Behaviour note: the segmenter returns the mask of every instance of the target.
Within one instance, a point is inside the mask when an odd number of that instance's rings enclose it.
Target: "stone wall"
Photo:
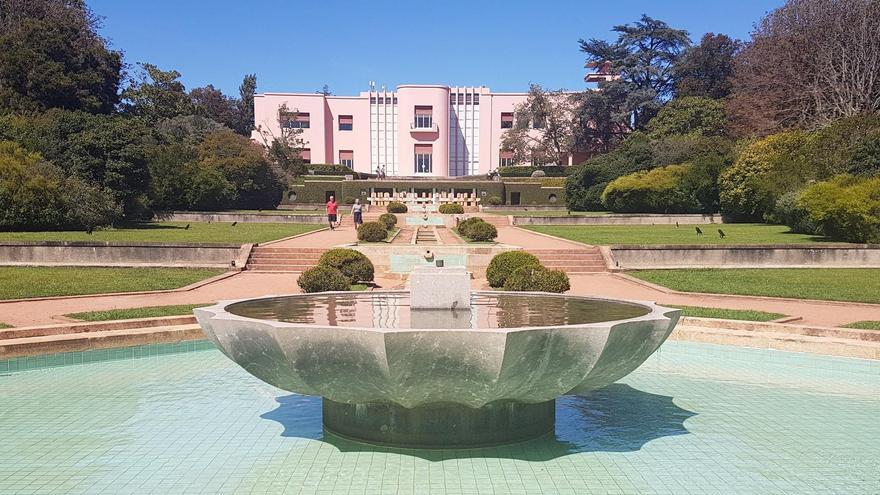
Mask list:
[[[687,246],[677,245],[650,245],[610,246],[613,268],[628,269],[699,268],[704,267],[747,268],[796,267],[846,267],[859,268],[880,267],[880,245],[832,244],[810,245],[764,245],[760,246],[740,245]]]
[[[591,216],[573,215],[560,217],[556,216],[550,216],[514,217],[514,225],[647,225],[656,224],[661,225],[678,224],[702,224],[723,223],[721,215],[705,214],[608,214],[610,215]]]
[[[158,216],[162,221],[185,222],[215,222],[230,223],[234,222],[247,223],[303,223],[307,224],[316,223],[326,223],[326,217],[322,215],[272,214],[254,214],[234,213],[212,212],[193,212],[178,211],[174,212],[168,212]]]
[[[158,266],[165,267],[203,267],[222,268],[231,267],[234,260],[238,266],[243,266],[242,258],[247,259],[242,250],[250,250],[250,245],[204,243],[200,244],[169,244],[45,241],[40,242],[20,241],[1,241],[0,246],[0,266],[103,266],[136,267]]]

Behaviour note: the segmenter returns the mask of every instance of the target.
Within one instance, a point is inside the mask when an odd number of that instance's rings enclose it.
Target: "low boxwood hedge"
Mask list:
[[[387,230],[384,224],[379,222],[366,222],[357,229],[357,238],[362,241],[369,242],[383,242],[387,236]]]
[[[349,279],[350,284],[365,282],[370,282],[374,280],[374,267],[371,261],[364,254],[352,249],[342,248],[337,248],[324,252],[317,263],[321,266],[327,266],[338,270]]]
[[[384,213],[378,217],[378,222],[384,224],[387,230],[390,230],[396,226],[397,222],[397,217],[392,213]]]
[[[503,286],[504,290],[513,291],[521,291],[528,292],[532,291],[545,292],[562,293],[570,289],[570,283],[566,274],[560,271],[554,270],[550,270],[540,265],[530,265],[520,267],[513,271],[507,278]]]
[[[457,203],[447,203],[445,204],[441,204],[438,209],[439,213],[444,214],[464,214],[464,209],[462,205]]]
[[[509,251],[494,256],[487,267],[487,278],[491,287],[495,288],[499,288],[503,287],[507,278],[517,269],[526,266],[541,266],[537,257],[525,251]]]
[[[297,282],[303,292],[310,293],[330,291],[345,291],[350,290],[350,280],[340,271],[330,266],[319,265],[305,270],[298,278]]]
[[[409,210],[406,205],[400,202],[393,201],[388,203],[387,208],[387,212],[392,213],[405,213]]]

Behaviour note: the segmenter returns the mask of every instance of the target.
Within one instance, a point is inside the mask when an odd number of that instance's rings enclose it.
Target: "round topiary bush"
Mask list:
[[[508,251],[510,252],[501,253],[493,257],[487,268],[487,278],[491,287],[496,288],[503,287],[507,278],[518,268],[526,266],[541,266],[537,257],[524,251]]]
[[[392,213],[405,213],[409,210],[406,205],[400,202],[392,201],[387,206],[387,212]]]
[[[346,276],[351,284],[362,282],[371,282],[374,278],[374,267],[372,263],[364,254],[352,249],[340,248],[336,248],[325,252],[319,259],[318,266],[325,266],[337,269]]]
[[[384,241],[387,235],[387,230],[384,224],[379,222],[368,222],[361,225],[357,230],[357,238],[362,241],[369,242],[379,242]]]
[[[557,270],[548,270],[540,282],[538,290],[545,292],[559,293],[563,293],[571,289],[569,277],[564,272]]]
[[[532,291],[543,291],[543,281],[548,277],[549,270],[540,265],[518,267],[506,278],[503,289],[509,291],[519,291],[523,292]]]
[[[468,230],[467,237],[471,240],[481,242],[493,241],[498,235],[497,229],[495,226],[484,221],[482,221],[471,226]]]
[[[299,277],[297,281],[298,285],[305,293],[311,293],[329,291],[345,291],[350,290],[350,281],[342,272],[334,268],[328,266],[318,265],[318,266],[305,270]]]
[[[534,170],[536,171],[532,172],[532,177],[547,177],[547,172],[545,172],[542,170]]]
[[[392,213],[384,213],[378,217],[378,222],[384,224],[387,230],[390,230],[396,226],[397,222],[397,217]]]
[[[439,213],[444,214],[464,214],[464,209],[462,205],[457,203],[448,203],[446,204],[441,204],[438,209]]]
[[[484,205],[489,206],[497,206],[502,204],[503,203],[502,199],[498,196],[489,196],[483,203]]]
[[[470,237],[469,233],[469,229],[474,225],[481,223],[486,223],[483,219],[476,217],[473,217],[463,220],[458,223],[457,228],[459,234],[466,237]]]

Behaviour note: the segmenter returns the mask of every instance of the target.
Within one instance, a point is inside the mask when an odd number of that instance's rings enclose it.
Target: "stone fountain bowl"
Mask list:
[[[413,312],[407,328],[385,327],[376,318],[354,319],[352,326],[341,325],[335,315],[346,310],[332,303],[338,298],[352,298],[350,291],[227,301],[193,311],[206,334],[223,353],[254,376],[281,389],[301,394],[323,396],[324,429],[356,440],[397,446],[438,448],[482,446],[523,440],[552,432],[555,422],[555,398],[561,395],[584,394],[610,384],[637,369],[667,338],[679,319],[680,310],[661,307],[651,302],[614,300],[533,293],[502,293],[518,306],[518,298],[547,297],[626,305],[638,308],[639,316],[595,323],[501,328],[475,327],[480,322],[447,309]],[[322,300],[335,320],[326,324],[308,324],[242,316],[233,312],[239,303],[278,301],[303,305]],[[366,298],[403,297],[408,291],[369,292]],[[470,297],[499,297],[497,292],[474,291]]]

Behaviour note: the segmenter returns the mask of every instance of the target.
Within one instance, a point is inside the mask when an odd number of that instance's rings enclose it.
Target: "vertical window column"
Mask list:
[[[416,174],[428,174],[432,173],[432,145],[428,144],[417,144],[414,146],[415,158],[414,170]]]

